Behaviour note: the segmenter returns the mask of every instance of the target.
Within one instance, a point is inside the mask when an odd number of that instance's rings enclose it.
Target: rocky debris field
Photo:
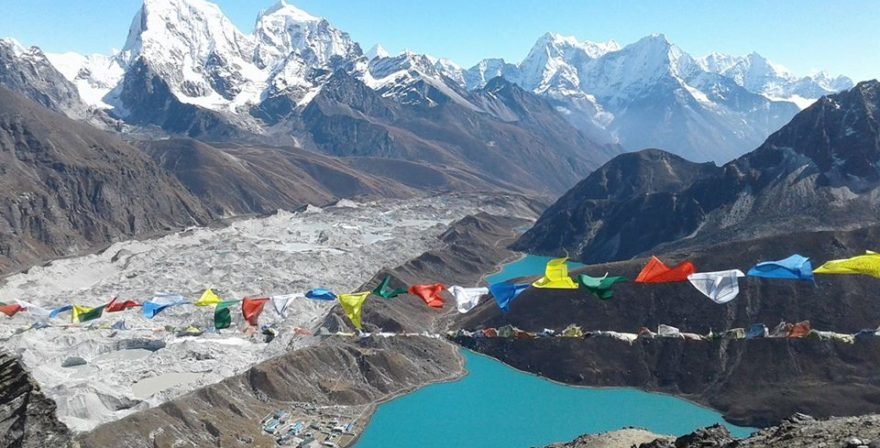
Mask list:
[[[236,221],[223,228],[198,228],[152,240],[120,242],[97,254],[55,261],[6,278],[0,289],[0,297],[9,302],[19,298],[48,309],[70,303],[88,306],[104,305],[113,295],[123,299],[147,300],[157,292],[175,292],[194,302],[206,287],[212,287],[224,299],[303,292],[312,287],[324,287],[337,292],[351,292],[372,278],[376,271],[401,264],[445,243],[439,238],[453,221],[479,211],[535,217],[526,200],[515,196],[445,195],[419,199],[362,203],[346,201],[324,209],[309,207],[295,213],[279,212],[273,216]],[[58,417],[73,430],[82,431],[159,404],[184,393],[240,373],[261,361],[315,344],[317,337],[293,336],[295,327],[314,332],[335,304],[300,300],[291,305],[289,318],[282,321],[268,305],[260,318],[260,323],[275,326],[280,334],[272,343],[265,343],[262,337],[242,333],[242,316],[236,316],[232,328],[218,332],[208,331],[201,337],[177,337],[176,330],[191,325],[211,329],[213,316],[211,310],[186,305],[170,308],[152,320],[144,319],[138,309],[104,315],[101,319],[78,326],[67,326],[68,314],[53,320],[51,328],[22,331],[33,323],[26,313],[0,320],[0,335],[6,348],[20,357],[37,382],[58,405]],[[113,330],[109,326],[123,320],[128,330]]]
[[[237,375],[180,396],[160,405],[102,425],[77,437],[82,447],[128,446],[148,448],[170,446],[274,446],[275,442],[259,425],[268,413],[308,406],[333,407],[332,413],[322,413],[324,419],[338,417],[340,410],[361,415],[352,432],[356,435],[365,426],[377,404],[431,383],[456,379],[464,374],[463,361],[456,346],[441,338],[420,335],[386,338],[374,334],[369,337],[337,337],[317,338],[320,342],[260,363]],[[482,272],[488,272],[515,255],[504,247],[516,236],[515,229],[527,223],[522,219],[480,213],[455,222],[441,235],[442,247],[430,250],[399,266],[379,272],[365,286],[368,290],[389,274],[392,288],[429,279],[447,284],[473,285],[481,282]],[[402,296],[399,300],[370,299],[364,308],[364,327],[369,330],[419,332],[439,328],[456,312],[454,302],[448,298],[442,310],[428,308],[419,300]],[[320,326],[351,331],[335,307]]]

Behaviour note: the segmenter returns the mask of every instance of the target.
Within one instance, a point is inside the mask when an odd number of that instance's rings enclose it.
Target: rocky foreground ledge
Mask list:
[[[735,448],[880,448],[880,415],[870,415],[819,420],[803,414],[795,414],[777,426],[765,428],[744,439],[735,439],[724,426],[714,425],[677,438],[655,435],[643,430],[630,428],[598,435],[585,435],[567,443],[549,445],[545,448]]]
[[[46,397],[24,368],[18,358],[0,349],[0,447],[11,447],[32,448],[43,447],[70,447],[71,435],[68,429],[56,418],[54,402]]]

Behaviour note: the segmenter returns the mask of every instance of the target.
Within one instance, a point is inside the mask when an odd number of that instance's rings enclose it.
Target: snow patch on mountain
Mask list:
[[[116,52],[110,56],[98,54],[86,56],[71,52],[56,54],[51,53],[46,55],[53,65],[69,80],[74,83],[81,97],[86,104],[103,109],[113,109],[119,102],[112,97],[111,92],[119,83],[125,74],[125,69]]]

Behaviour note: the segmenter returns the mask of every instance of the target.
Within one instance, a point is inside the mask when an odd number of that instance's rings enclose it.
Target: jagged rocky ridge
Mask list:
[[[198,446],[234,444],[246,439],[254,443],[274,443],[263,434],[258,421],[269,412],[300,402],[322,405],[371,405],[431,382],[453,379],[462,374],[461,360],[454,345],[442,340],[421,337],[393,338],[342,339],[331,337],[316,342],[313,346],[292,352],[258,365],[239,375],[188,394],[157,407],[133,414],[118,421],[105,424],[77,438],[82,447],[102,447],[121,443],[133,447],[150,447],[186,443]],[[399,267],[381,272],[362,289],[372,289],[386,273],[393,276],[392,286],[418,281],[428,277],[442,281],[477,282],[480,274],[513,255],[504,248],[504,243],[514,238],[513,228],[523,224],[524,220],[481,214],[455,223],[441,238],[445,244],[441,249],[433,250]],[[378,327],[390,331],[429,331],[442,326],[441,321],[454,312],[454,305],[448,301],[442,312],[428,309],[416,298],[402,297],[393,304],[375,299],[364,310],[364,321],[372,331]],[[328,328],[350,328],[337,309],[321,324]]]
[[[50,446],[59,448],[71,446],[72,435],[65,425],[58,420],[55,414],[55,403],[44,395],[38,386],[18,359],[4,350],[0,350],[0,447],[34,448]]]
[[[849,91],[825,97],[799,114],[787,125],[772,135],[757,149],[721,167],[710,164],[695,164],[666,153],[653,150],[619,156],[589,176],[560,198],[515,245],[515,249],[535,253],[557,254],[566,251],[574,257],[589,263],[625,259],[654,252],[713,244],[720,241],[732,241],[804,230],[849,229],[880,222],[877,210],[880,180],[877,162],[880,158],[880,81],[862,82]]]

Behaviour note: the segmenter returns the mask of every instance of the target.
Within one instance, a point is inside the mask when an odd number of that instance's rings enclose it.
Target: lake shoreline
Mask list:
[[[730,425],[745,429],[753,429],[755,433],[762,428],[743,427],[727,420],[721,410],[712,407],[706,404],[695,401],[689,397],[668,392],[649,390],[636,387],[616,386],[594,386],[570,384],[547,377],[534,372],[517,368],[491,355],[484,353],[459,345],[460,348],[469,352],[477,356],[481,356],[498,362],[504,366],[514,371],[541,379],[556,385],[587,390],[634,390],[648,394],[664,396],[682,400],[708,411],[714,412],[720,414],[724,421]],[[618,429],[626,429],[622,427]]]
[[[456,372],[448,377],[424,383],[418,386],[406,389],[390,395],[378,401],[371,403],[357,420],[363,430],[358,432],[355,437],[342,447],[344,448],[354,448],[363,436],[372,420],[376,412],[381,405],[410,394],[419,390],[425,387],[437,384],[443,384],[454,383],[465,378],[469,373],[465,367],[465,359],[461,354],[460,345],[447,341],[451,345],[460,349],[457,350],[458,364]]]
[[[479,446],[494,447],[521,446],[544,446],[585,434],[603,434],[631,427],[643,428],[659,437],[667,434],[680,435],[717,423],[725,426],[739,437],[745,437],[754,430],[728,424],[718,412],[674,395],[645,391],[635,388],[573,386],[548,379],[540,375],[516,369],[488,355],[459,346],[468,373],[447,383],[460,383],[460,386],[449,387],[436,383],[413,392],[403,393],[382,402],[373,413],[373,417],[358,438],[350,443],[349,447],[369,448],[420,444],[426,448],[446,446]],[[480,419],[459,419],[453,433],[443,425],[424,426],[424,419],[436,415],[454,415],[463,412],[467,415],[483,415]],[[417,431],[401,431],[395,428],[421,428]],[[492,412],[500,406],[510,412]],[[607,409],[619,409],[608,414]],[[485,428],[493,428],[494,432],[487,432]]]

